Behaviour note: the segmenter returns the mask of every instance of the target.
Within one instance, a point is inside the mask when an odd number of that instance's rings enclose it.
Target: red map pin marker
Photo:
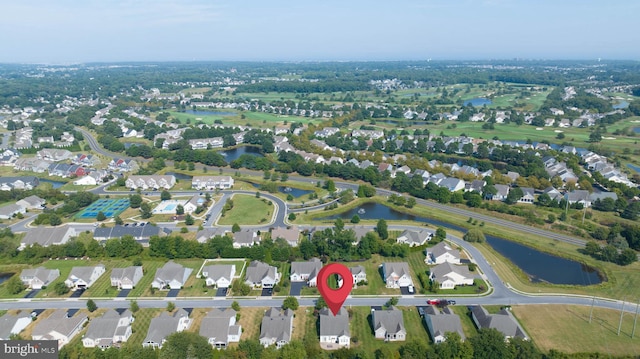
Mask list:
[[[317,285],[320,292],[332,313],[336,316],[351,291],[353,287],[353,278],[349,268],[341,264],[336,263],[332,263],[323,267],[318,274]],[[339,274],[342,278],[342,285],[339,289],[335,289],[330,288],[327,282],[328,279],[331,274]]]

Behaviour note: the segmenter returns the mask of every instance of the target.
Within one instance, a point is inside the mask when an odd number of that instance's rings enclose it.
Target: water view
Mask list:
[[[278,186],[277,188],[278,192],[288,194],[290,194],[295,198],[314,192],[311,190],[305,190],[292,187],[282,186]],[[256,188],[260,188],[262,186],[259,184],[255,183],[251,183],[252,186]]]
[[[474,99],[467,100],[463,102],[463,105],[466,106],[469,104],[470,104],[475,107],[478,107],[486,105],[491,105],[492,103],[493,102],[489,99],[483,98],[472,98]]]
[[[640,127],[634,127],[633,130],[634,132],[640,134]]]
[[[225,161],[230,162],[238,158],[244,154],[248,154],[250,155],[263,157],[264,156],[260,151],[259,147],[249,146],[243,146],[235,148],[218,152],[225,158]]]
[[[39,182],[42,184],[43,183],[49,183],[51,184],[53,189],[56,189],[61,187],[66,184],[66,182],[58,181],[56,181],[48,179],[39,178]]]
[[[511,261],[520,268],[535,282],[545,281],[554,284],[564,284],[585,285],[596,284],[602,281],[596,270],[578,262],[547,254],[526,246],[497,237],[486,236],[488,244]],[[410,220],[459,231],[466,233],[466,229],[452,224],[428,218],[416,216],[397,211],[387,206],[376,203],[366,203],[360,206],[339,214],[321,218],[317,220],[333,220],[339,218],[346,220],[350,219],[357,214],[361,219]]]
[[[6,281],[14,275],[14,273],[0,273],[0,284],[1,284]]]
[[[636,172],[640,173],[640,166],[637,166],[633,164],[627,164],[627,168],[628,167]]]
[[[238,114],[234,112],[224,111],[212,111],[192,110],[187,110],[183,113],[194,115],[203,116],[222,116],[224,117],[235,116]]]
[[[173,175],[178,180],[186,180],[191,181],[193,177],[190,175],[185,174],[181,173],[171,172],[166,172],[166,175]]]
[[[618,103],[613,105],[613,108],[616,109],[624,109],[628,107],[629,106],[629,102],[623,100]]]

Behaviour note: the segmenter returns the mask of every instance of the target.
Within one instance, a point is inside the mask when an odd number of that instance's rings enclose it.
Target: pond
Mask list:
[[[56,181],[48,179],[39,178],[39,182],[42,184],[43,183],[48,183],[52,184],[52,188],[55,189],[59,188],[66,184],[66,182],[58,181]]]
[[[633,164],[627,164],[627,167],[635,171],[636,172],[640,173],[640,166],[637,166]]]
[[[545,281],[554,284],[568,284],[585,285],[596,284],[602,281],[596,270],[578,262],[547,254],[526,246],[497,237],[486,236],[488,244],[511,261],[520,268],[535,282]],[[366,203],[360,206],[339,214],[321,218],[317,220],[331,220],[339,218],[346,220],[350,219],[356,214],[362,219],[409,220],[416,221],[466,233],[466,229],[452,224],[428,218],[416,216],[398,211],[382,204],[374,203]]]
[[[463,102],[463,106],[468,106],[466,105],[470,104],[475,107],[478,107],[486,105],[491,105],[492,103],[493,102],[489,99],[483,98],[472,98],[474,99],[467,100]]]
[[[200,116],[222,116],[224,117],[235,116],[238,114],[234,112],[222,111],[211,111],[191,110],[187,110],[183,113]]]
[[[14,275],[14,273],[0,273],[0,284],[1,284],[6,281]]]
[[[640,134],[640,127],[634,127],[633,129],[634,133]]]
[[[245,154],[247,154],[255,156],[264,157],[259,148],[254,146],[242,146],[236,148],[220,151],[218,153],[225,157],[225,161],[230,162],[236,159]]]
[[[629,106],[629,102],[622,100],[621,101],[613,105],[613,109],[624,109],[628,107]]]
[[[186,180],[191,181],[193,177],[190,175],[185,174],[181,173],[171,172],[166,172],[166,175],[173,175],[178,180]]]
[[[309,190],[305,190],[292,187],[282,186],[278,186],[277,188],[278,192],[286,194],[290,194],[295,198],[314,192],[315,191]],[[251,182],[251,185],[256,188],[260,188],[261,186],[260,184],[254,183]]]

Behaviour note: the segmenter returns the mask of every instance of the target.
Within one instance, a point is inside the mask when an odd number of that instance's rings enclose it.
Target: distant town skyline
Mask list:
[[[0,24],[0,63],[60,63],[143,61],[345,61],[499,59],[613,59],[640,60],[640,37],[635,24],[640,8],[640,1],[632,0],[605,1],[593,0],[399,0],[393,2],[376,0],[324,1],[319,2],[282,0],[265,1],[251,0],[83,0],[27,0],[19,2],[6,2],[0,5],[4,17]]]

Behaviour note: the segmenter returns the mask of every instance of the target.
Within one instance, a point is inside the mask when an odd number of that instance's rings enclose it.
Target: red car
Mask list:
[[[427,302],[427,304],[432,305],[437,305],[442,301],[439,299],[428,299]]]

